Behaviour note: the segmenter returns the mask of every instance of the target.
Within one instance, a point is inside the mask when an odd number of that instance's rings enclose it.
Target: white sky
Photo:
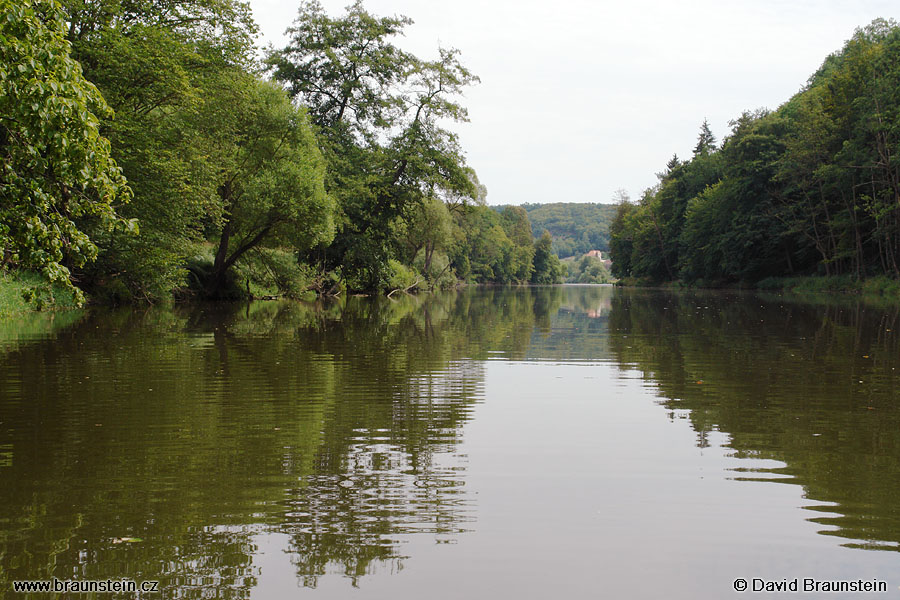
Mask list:
[[[611,202],[614,191],[624,187],[635,199],[652,184],[673,153],[689,158],[704,117],[719,140],[729,132],[728,122],[747,110],[763,107],[774,109],[799,90],[828,54],[839,50],[855,29],[878,17],[897,18],[900,8],[893,0],[616,0],[366,0],[367,11],[379,16],[403,14],[415,20],[398,44],[424,58],[436,56],[438,46],[459,48],[462,62],[482,79],[480,84],[468,90],[462,102],[469,110],[471,122],[456,127],[469,162],[487,187],[489,204],[517,204],[525,202]],[[285,44],[284,31],[296,17],[298,0],[249,0],[262,33],[261,43]],[[352,0],[320,0],[330,15],[340,15]]]

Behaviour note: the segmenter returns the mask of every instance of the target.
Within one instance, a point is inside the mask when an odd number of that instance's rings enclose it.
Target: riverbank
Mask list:
[[[770,291],[775,290],[798,292],[832,292],[887,296],[900,298],[900,281],[885,277],[875,277],[864,279],[857,279],[851,276],[832,276],[830,277],[808,277],[768,278],[756,283],[755,289]]]
[[[857,279],[851,276],[832,276],[826,277],[806,276],[804,277],[770,277],[754,283],[725,283],[700,280],[690,283],[681,281],[665,282],[654,282],[647,279],[630,277],[619,280],[616,285],[627,287],[649,287],[671,289],[744,289],[764,291],[777,291],[801,293],[833,293],[860,294],[870,296],[880,296],[900,299],[900,281],[885,277],[874,277],[863,279]]]
[[[29,312],[52,310],[65,310],[77,308],[74,296],[70,291],[59,285],[48,284],[44,278],[37,274],[30,272],[0,272],[0,319]]]

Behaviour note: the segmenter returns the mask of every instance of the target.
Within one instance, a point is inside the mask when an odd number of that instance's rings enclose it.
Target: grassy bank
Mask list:
[[[616,285],[631,287],[651,287],[671,289],[754,289],[762,291],[779,291],[799,293],[834,293],[857,294],[869,296],[881,296],[900,300],[900,281],[885,277],[874,277],[858,280],[851,276],[807,276],[805,277],[775,277],[764,279],[755,283],[724,283],[699,280],[689,284],[681,281],[667,282],[654,282],[650,279],[630,277],[619,280]]]
[[[48,284],[42,276],[29,272],[0,272],[0,319],[33,311],[62,310],[77,308],[73,294],[61,286]]]
[[[778,290],[805,293],[833,292],[883,296],[900,299],[900,281],[884,277],[875,277],[859,280],[851,276],[833,276],[831,277],[808,277],[768,278],[760,281],[754,287],[761,290],[774,291]]]

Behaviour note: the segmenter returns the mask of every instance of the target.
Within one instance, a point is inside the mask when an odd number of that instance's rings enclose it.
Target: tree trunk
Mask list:
[[[211,298],[219,298],[225,284],[228,266],[227,259],[228,246],[233,232],[232,222],[228,221],[225,225],[222,232],[214,260],[212,273],[206,284],[206,295]]]
[[[434,242],[427,242],[425,247],[424,268],[424,273],[426,278],[430,272],[435,246]]]

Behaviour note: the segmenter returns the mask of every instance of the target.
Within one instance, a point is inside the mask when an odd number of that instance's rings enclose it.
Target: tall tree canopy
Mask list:
[[[540,281],[558,280],[558,263],[546,258],[549,237],[536,246],[526,210],[509,207],[500,214],[484,206],[485,190],[467,163],[451,124],[469,119],[458,98],[477,78],[460,63],[457,50],[439,48],[434,59],[422,59],[394,45],[411,19],[371,15],[358,0],[339,17],[329,16],[318,2],[302,2],[288,46],[269,55],[267,65],[277,82],[266,81],[253,44],[257,29],[243,0],[33,0],[17,3],[1,0],[3,9],[0,74],[0,148],[3,158],[0,186],[0,268],[42,269],[52,280],[75,280],[99,301],[150,300],[195,292],[212,297],[317,291],[408,289],[422,282],[430,287],[455,285],[457,277],[494,282],[526,282],[533,277],[539,249]]]
[[[320,243],[329,243],[333,236],[333,202],[324,189],[324,164],[305,111],[294,106],[282,89],[244,74],[235,73],[228,77],[212,99],[197,115],[205,122],[197,128],[218,141],[220,172],[218,179],[219,218],[214,226],[218,233],[212,276],[208,284],[209,296],[218,296],[222,291],[229,269],[248,252],[263,245],[278,245],[298,250],[306,250]]]
[[[691,161],[670,163],[658,186],[648,191],[638,206],[623,207],[611,229],[614,270],[620,276],[631,276],[658,281],[677,278],[710,282],[756,282],[771,276],[836,275],[858,280],[873,276],[900,278],[900,90],[900,25],[880,19],[856,31],[840,51],[828,57],[802,90],[775,111],[762,110],[746,112],[731,123],[732,131],[719,149],[705,121]]]
[[[131,0],[123,3],[100,0],[63,0],[74,57],[82,63],[87,77],[96,84],[116,112],[116,119],[106,119],[101,123],[112,144],[112,151],[135,193],[134,201],[122,210],[125,216],[139,220],[142,235],[135,237],[97,231],[96,238],[103,251],[95,265],[83,274],[88,286],[122,289],[122,295],[148,298],[165,297],[185,282],[185,264],[212,225],[219,222],[224,209],[218,191],[224,161],[228,160],[229,151],[220,147],[221,137],[211,133],[201,116],[213,105],[227,106],[233,99],[221,81],[235,72],[250,72],[253,68],[255,26],[247,3],[236,0]]]
[[[320,3],[303,2],[286,47],[268,57],[275,77],[301,102],[310,107],[310,117],[323,136],[322,149],[328,163],[327,189],[337,198],[342,213],[335,242],[315,253],[325,268],[341,267],[349,286],[368,290],[382,285],[386,277],[385,266],[391,253],[390,223],[407,212],[409,206],[433,197],[452,203],[477,199],[479,192],[474,172],[467,166],[456,135],[442,124],[447,121],[467,121],[467,112],[454,98],[478,79],[459,63],[456,50],[441,49],[436,60],[423,60],[396,47],[390,40],[412,22],[407,17],[377,17],[367,12],[360,1],[348,7],[345,15],[335,18],[326,14]]]

